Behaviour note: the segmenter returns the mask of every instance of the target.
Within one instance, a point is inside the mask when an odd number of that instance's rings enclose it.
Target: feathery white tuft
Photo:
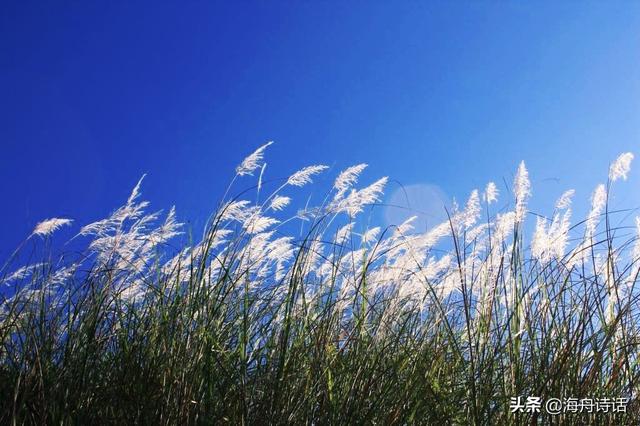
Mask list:
[[[397,226],[393,234],[392,239],[394,240],[407,235],[414,229],[414,223],[418,216],[414,215],[405,220],[403,223]]]
[[[157,229],[151,233],[150,237],[156,244],[160,244],[165,242],[178,235],[183,234],[179,230],[185,224],[177,222],[176,215],[175,206],[172,206],[166,218],[164,223]]]
[[[555,207],[559,210],[563,210],[571,206],[572,198],[575,193],[575,189],[572,189],[565,191],[557,201]]]
[[[550,228],[550,234],[552,235],[551,248],[553,254],[557,259],[561,259],[564,256],[568,242],[570,225],[571,209],[567,209],[559,221],[557,216],[556,216]]]
[[[336,232],[335,243],[339,245],[341,245],[345,243],[349,238],[351,236],[354,224],[353,221],[342,227]]]
[[[362,243],[365,244],[370,243],[376,240],[377,239],[380,232],[380,227],[373,227],[375,228],[368,229],[362,236]]]
[[[252,175],[255,170],[260,167],[260,163],[264,156],[264,152],[268,146],[274,143],[270,141],[260,147],[251,154],[245,158],[242,162],[236,169],[236,174],[239,176],[248,175]]]
[[[304,168],[298,171],[289,177],[287,181],[288,185],[296,186],[300,187],[308,183],[312,183],[311,177],[316,174],[320,173],[328,168],[328,166],[322,165],[312,165]]]
[[[133,189],[127,201],[127,205],[131,205],[137,200],[140,195],[140,191],[141,185],[143,181],[147,174],[143,174]]]
[[[478,219],[480,215],[480,201],[479,197],[478,190],[473,190],[467,202],[464,212],[464,217],[463,221],[465,229],[472,227]]]
[[[345,212],[352,217],[363,211],[364,206],[378,202],[383,192],[388,179],[387,177],[383,177],[367,187],[360,190],[352,189],[349,195],[340,200],[334,198],[334,202],[330,205],[329,209],[337,213]]]
[[[557,212],[547,231],[547,220],[538,216],[536,227],[531,245],[531,250],[533,257],[544,263],[553,258],[560,259],[564,256],[567,244],[568,236],[570,225],[571,209],[567,209],[561,218]]]
[[[627,175],[630,170],[631,163],[634,157],[634,156],[631,152],[627,152],[622,154],[611,164],[609,172],[609,178],[611,182],[615,182],[617,180],[621,178],[626,181]]]
[[[363,170],[367,167],[367,164],[364,163],[352,166],[346,169],[339,174],[334,183],[334,187],[337,191],[336,198],[342,197],[346,191],[352,187],[357,181],[358,177]]]
[[[43,221],[37,224],[32,234],[35,235],[46,236],[50,235],[63,226],[69,225],[72,223],[72,219],[56,218],[52,218]]]
[[[593,235],[599,222],[600,215],[606,204],[607,197],[607,193],[604,184],[599,184],[596,188],[593,193],[592,198],[592,205],[586,221],[586,236],[588,240]]]
[[[283,209],[289,204],[291,200],[289,197],[277,195],[271,201],[269,207],[269,209],[276,211],[278,211]]]
[[[267,164],[266,162],[262,165],[261,170],[259,176],[257,188],[257,192],[259,193],[262,187],[263,177],[265,169],[266,169]]]
[[[228,220],[243,221],[247,216],[251,214],[250,209],[251,211],[250,202],[247,200],[241,200],[229,202],[223,205],[220,210],[220,221]]]
[[[515,212],[511,211],[503,214],[499,213],[496,217],[496,221],[495,230],[494,234],[495,242],[500,244],[505,241],[508,236],[514,231],[514,227],[516,222],[516,216]]]
[[[258,215],[260,214],[256,214],[249,217],[245,220],[243,224],[243,228],[250,234],[256,234],[261,233],[273,225],[274,225],[280,222],[274,218]]]
[[[526,206],[527,200],[531,193],[530,183],[527,170],[524,161],[522,161],[519,166],[514,181],[514,194],[516,199],[515,214],[515,219],[516,223],[521,223],[524,219],[526,212]]]
[[[485,202],[489,204],[496,201],[499,194],[499,190],[494,182],[489,182],[486,187],[485,192],[483,197]]]

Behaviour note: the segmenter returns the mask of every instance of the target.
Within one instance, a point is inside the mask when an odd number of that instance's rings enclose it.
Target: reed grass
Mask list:
[[[357,181],[367,165],[356,165],[339,174],[322,204],[292,213],[288,189],[308,185],[325,167],[306,167],[266,191],[264,160],[267,143],[240,163],[227,193],[209,220],[200,241],[186,236],[173,208],[162,220],[159,213],[147,213],[148,203],[140,200],[140,181],[125,204],[103,220],[82,227],[73,240],[87,245],[81,252],[64,252],[53,242],[60,228],[74,226],[69,220],[56,218],[41,222],[27,240],[37,253],[22,267],[26,243],[4,264],[0,302],[0,424],[474,424],[634,424],[640,419],[637,397],[639,366],[638,281],[640,248],[637,229],[610,225],[617,213],[608,210],[608,196],[628,173],[633,155],[626,153],[613,163],[606,183],[596,189],[587,220],[570,225],[572,192],[563,193],[550,217],[538,216],[535,231],[527,238],[529,179],[524,162],[519,167],[512,188],[513,209],[498,206],[498,189],[492,182],[482,193],[474,190],[465,206],[448,211],[449,220],[424,232],[414,232],[411,221],[382,229],[364,225],[369,206],[380,204],[386,177],[356,190]],[[626,413],[512,413],[510,399],[520,396],[591,398],[629,397]],[[257,186],[235,198],[227,198],[242,180],[257,178]],[[191,243],[175,248],[176,239]]]

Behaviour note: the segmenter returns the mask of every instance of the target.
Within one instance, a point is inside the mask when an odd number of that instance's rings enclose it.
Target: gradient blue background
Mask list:
[[[546,212],[563,190],[576,187],[576,210],[586,209],[591,189],[606,178],[608,163],[623,151],[640,151],[640,2],[555,3],[537,2],[305,2],[70,2],[45,5],[26,2],[4,3],[0,19],[0,236],[0,256],[5,257],[45,217],[72,217],[78,225],[104,217],[123,202],[142,172],[149,174],[142,191],[156,209],[177,205],[179,216],[197,228],[221,196],[239,160],[265,141],[276,140],[267,155],[269,177],[282,177],[307,164],[324,163],[332,166],[331,174],[358,161],[371,164],[365,182],[386,174],[404,184],[434,184],[447,196],[464,199],[470,190],[494,179],[503,190],[521,159],[527,160],[535,195],[531,207]],[[640,206],[640,170],[632,171],[632,178],[615,189],[619,202],[627,207]]]

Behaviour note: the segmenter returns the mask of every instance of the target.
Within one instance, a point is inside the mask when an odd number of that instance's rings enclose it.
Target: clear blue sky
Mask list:
[[[80,224],[103,217],[123,202],[142,172],[149,174],[142,191],[156,209],[176,205],[180,217],[198,226],[222,193],[240,159],[267,140],[276,141],[267,154],[270,177],[284,176],[307,164],[324,163],[332,166],[332,173],[357,162],[369,162],[368,180],[385,174],[406,185],[435,185],[444,195],[460,199],[490,180],[510,180],[521,158],[528,163],[537,207],[546,209],[563,190],[576,187],[576,202],[586,205],[591,189],[606,177],[608,163],[622,151],[640,151],[640,2],[292,2],[104,2],[29,3],[5,2],[0,19],[0,139],[1,257],[17,246],[39,220],[49,217],[72,217]],[[640,171],[637,166],[619,192],[627,207],[640,206]]]

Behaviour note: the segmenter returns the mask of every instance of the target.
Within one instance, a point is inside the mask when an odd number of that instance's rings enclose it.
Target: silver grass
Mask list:
[[[266,148],[274,143],[270,141],[253,151],[253,153],[246,157],[236,169],[236,176],[252,175],[255,170],[260,167],[260,162],[262,161]]]
[[[612,183],[621,178],[626,181],[627,175],[630,170],[631,163],[634,157],[634,156],[631,152],[627,152],[622,154],[611,164],[609,172],[609,179]]]
[[[565,251],[568,244],[569,231],[570,227],[571,209],[567,208],[565,212],[561,215],[556,214],[549,229],[551,247],[550,250],[553,256],[558,260],[562,259],[565,254]]]
[[[240,200],[238,201],[229,202],[223,205],[220,210],[220,215],[219,219],[222,221],[236,221],[241,222],[245,220],[253,214],[250,210],[250,206],[251,202],[247,200]]]
[[[355,223],[351,222],[342,227],[336,232],[335,243],[338,245],[343,245],[350,237],[351,236],[354,224]]]
[[[272,226],[279,223],[280,221],[274,218],[261,215],[259,213],[255,213],[249,217],[244,220],[243,224],[243,228],[247,233],[251,234],[255,234],[260,233],[265,231]]]
[[[369,186],[359,190],[352,189],[349,195],[343,199],[337,200],[330,204],[329,210],[335,213],[345,212],[351,217],[355,217],[358,213],[362,212],[364,207],[374,203],[379,202],[385,186],[388,180],[388,177],[383,177]]]
[[[289,185],[300,187],[312,182],[311,178],[315,175],[320,173],[328,168],[328,166],[322,165],[314,165],[303,168],[292,175],[288,178],[287,183]]]
[[[556,209],[561,210],[565,209],[571,206],[572,198],[575,194],[575,190],[574,189],[570,189],[570,190],[565,191],[561,196],[556,202],[555,207]]]
[[[44,237],[53,234],[57,230],[63,226],[67,226],[72,223],[72,219],[58,218],[52,218],[40,222],[37,224],[32,233],[32,235],[36,235]]]
[[[516,202],[515,209],[515,222],[520,223],[523,221],[526,213],[527,200],[531,194],[531,188],[527,170],[524,161],[522,161],[519,166],[514,181],[514,193]]]
[[[333,186],[336,191],[335,199],[339,199],[356,183],[359,176],[362,172],[367,166],[367,164],[363,163],[361,164],[355,165],[348,168],[341,172],[336,179]]]
[[[395,320],[390,312],[405,310],[421,313],[434,302],[429,288],[433,285],[440,302],[455,303],[459,298],[444,300],[455,292],[463,291],[462,283],[468,283],[472,297],[471,316],[482,316],[488,313],[489,303],[497,296],[496,316],[508,314],[507,303],[513,306],[516,296],[521,297],[524,307],[519,308],[517,336],[526,336],[526,316],[542,287],[535,286],[525,290],[516,278],[514,242],[510,237],[525,219],[526,204],[531,192],[528,173],[522,162],[514,180],[515,210],[497,214],[493,222],[478,223],[481,211],[480,198],[489,205],[497,200],[498,191],[493,182],[488,183],[481,197],[477,190],[472,191],[464,209],[454,208],[448,220],[423,232],[414,232],[412,216],[378,241],[374,250],[371,244],[380,237],[380,227],[374,227],[359,235],[353,231],[358,223],[352,219],[368,205],[380,201],[387,179],[383,178],[362,189],[353,188],[366,165],[353,166],[341,173],[334,183],[335,197],[320,207],[307,206],[300,215],[311,221],[325,214],[331,217],[308,242],[308,255],[303,266],[304,286],[292,299],[292,315],[318,315],[311,307],[320,304],[329,287],[334,285],[338,293],[337,308],[342,326],[347,330],[356,313],[351,302],[359,296],[366,271],[366,298],[374,301],[379,295],[389,299],[393,309],[384,313],[387,324],[393,324]],[[260,206],[244,200],[223,203],[217,218],[222,224],[210,238],[180,252],[166,262],[157,249],[182,232],[173,207],[161,223],[159,213],[146,213],[147,202],[140,200],[141,178],[125,204],[107,218],[83,227],[80,234],[95,236],[88,246],[93,255],[113,272],[111,299],[135,303],[150,295],[148,284],[155,270],[150,265],[158,264],[162,278],[171,278],[168,290],[189,282],[192,273],[203,273],[213,286],[223,274],[233,280],[246,280],[249,286],[237,285],[233,291],[241,294],[247,290],[253,301],[247,314],[253,315],[266,307],[274,310],[275,324],[284,317],[279,307],[287,295],[287,285],[297,253],[299,240],[281,235],[287,220],[276,215],[291,203],[291,198],[278,195],[279,189]],[[565,192],[556,203],[552,218],[538,217],[529,248],[531,256],[543,263],[564,259],[568,244],[573,190]],[[596,252],[596,274],[607,287],[607,321],[612,320],[619,291],[631,286],[633,270],[614,280],[619,254],[606,257]],[[600,185],[594,193],[586,227],[586,236],[593,236],[606,201],[607,193],[604,185]],[[49,285],[63,285],[73,278],[78,265],[55,269],[49,265],[43,274]],[[263,164],[257,186],[260,191],[264,172],[263,151],[267,144],[243,161],[236,174],[250,174]],[[289,177],[285,185],[300,186],[310,182],[326,166],[310,166],[302,169]],[[633,155],[617,159],[610,169],[610,181],[626,177]],[[632,256],[640,259],[640,218],[636,218],[637,235]],[[450,249],[455,237],[456,241],[464,230],[460,257]],[[583,242],[577,243],[566,264],[573,266],[578,248],[591,247]],[[28,287],[21,297],[31,301],[42,294]],[[350,216],[346,225],[336,225],[338,212]],[[37,270],[17,270],[13,278],[29,276]],[[472,321],[474,335],[483,326],[481,321]],[[265,342],[250,341],[248,352]],[[258,334],[257,323],[250,326],[250,334]],[[350,240],[354,234],[358,235],[360,244]],[[549,304],[548,298],[540,302]]]
[[[146,174],[143,174],[133,189],[127,201],[127,205],[131,205],[135,203],[135,201],[139,198],[140,194],[140,190],[142,182],[146,176]]]
[[[270,209],[275,211],[279,211],[283,209],[290,204],[291,199],[289,197],[277,195],[271,199],[268,209]]]
[[[396,227],[392,236],[392,240],[408,235],[414,228],[414,223],[417,219],[417,215],[413,215],[408,218],[402,223]]]
[[[486,187],[485,192],[483,196],[484,201],[488,204],[490,204],[493,202],[497,201],[497,196],[498,198],[499,193],[498,189],[494,182],[489,182]]]
[[[267,164],[266,162],[262,165],[261,170],[259,176],[257,188],[258,195],[259,194],[262,186],[263,177]]]
[[[0,279],[0,283],[7,284],[13,281],[22,280],[31,275],[39,268],[41,268],[47,264],[43,263],[34,263],[34,264],[22,266],[1,280]]]
[[[546,262],[550,244],[549,239],[547,232],[547,222],[545,218],[541,217],[537,217],[536,227],[534,232],[533,237],[531,244],[531,250],[532,256],[542,262]]]
[[[600,216],[606,204],[607,200],[607,192],[605,188],[604,184],[599,184],[594,191],[592,195],[591,202],[591,209],[588,215],[586,222],[586,239],[590,239],[593,235],[599,222]]]
[[[380,232],[380,227],[376,227],[369,229],[361,235],[361,242],[364,244],[368,244],[373,242],[376,241]]]
[[[506,241],[509,236],[514,230],[516,222],[516,212],[512,211],[496,215],[496,222],[494,235],[494,241],[492,245],[493,247],[500,245]]]
[[[463,221],[465,229],[469,229],[476,223],[480,216],[480,201],[479,194],[477,190],[473,190],[467,202],[464,213],[464,217]]]

